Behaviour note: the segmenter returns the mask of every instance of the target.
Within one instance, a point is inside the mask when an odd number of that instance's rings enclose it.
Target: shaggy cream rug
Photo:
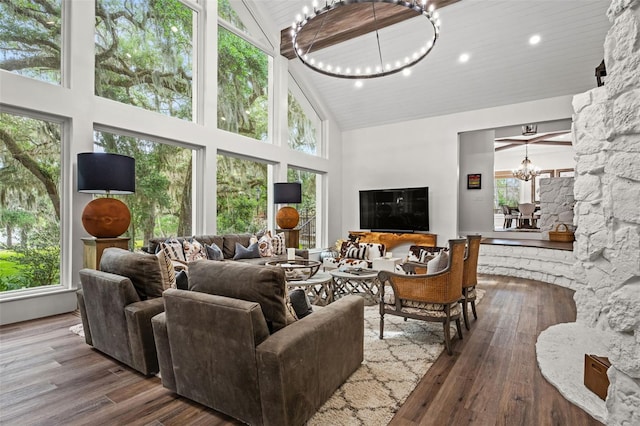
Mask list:
[[[444,349],[443,324],[412,320],[404,322],[403,318],[390,315],[385,315],[385,326],[384,339],[379,340],[379,306],[365,306],[364,319],[364,360],[362,364],[308,422],[308,426],[343,425],[386,425]],[[82,324],[70,327],[71,332],[84,336]],[[477,290],[477,304],[484,294],[484,290]],[[454,323],[451,332],[452,337],[456,335]]]

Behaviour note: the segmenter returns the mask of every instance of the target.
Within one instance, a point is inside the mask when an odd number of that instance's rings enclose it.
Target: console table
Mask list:
[[[349,231],[349,237],[357,237],[359,242],[370,243],[380,243],[385,245],[386,250],[390,250],[399,245],[404,244],[412,244],[433,247],[437,247],[437,235],[428,233],[402,233],[380,232],[354,231]]]

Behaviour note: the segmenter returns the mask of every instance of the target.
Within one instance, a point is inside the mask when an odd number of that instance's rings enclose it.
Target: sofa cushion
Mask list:
[[[243,247],[240,243],[236,243],[235,254],[232,260],[242,259],[261,258],[257,241],[248,247]]]
[[[105,249],[102,255],[100,265],[100,270],[106,272],[122,276],[129,278],[141,299],[143,300],[162,296],[163,288],[163,279],[157,255],[141,253],[130,252],[126,250],[112,247]]]
[[[202,260],[191,263],[189,269],[189,290],[245,300],[259,303],[271,334],[286,326],[285,285],[285,279],[284,270],[280,268],[251,265],[241,262],[214,262]]]
[[[220,261],[224,260],[224,256],[222,251],[218,245],[214,243],[209,244],[205,245],[205,249],[207,254],[207,257],[209,260]]]

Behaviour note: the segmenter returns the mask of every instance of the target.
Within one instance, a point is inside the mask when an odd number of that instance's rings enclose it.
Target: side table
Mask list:
[[[292,281],[287,281],[287,291],[297,288],[301,288],[305,290],[308,297],[313,305],[325,306],[332,302],[334,293],[333,288],[333,279],[330,274],[323,272],[317,272],[314,276],[306,280]]]
[[[378,277],[378,271],[374,270],[364,270],[358,274],[337,270],[333,270],[328,273],[333,277],[334,289],[334,299],[350,294],[362,294],[368,305],[374,305],[379,302],[380,284]]]
[[[128,250],[130,237],[104,238],[99,238],[91,237],[89,238],[82,238],[84,246],[83,253],[83,268],[95,269],[99,269],[100,262],[103,251],[107,248],[116,247]]]

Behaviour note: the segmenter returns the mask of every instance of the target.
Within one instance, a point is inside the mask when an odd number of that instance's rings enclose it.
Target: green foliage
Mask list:
[[[288,94],[288,117],[289,137],[288,142],[290,148],[313,155],[317,154],[316,128],[311,120],[307,116],[301,105],[296,99],[290,91]]]

